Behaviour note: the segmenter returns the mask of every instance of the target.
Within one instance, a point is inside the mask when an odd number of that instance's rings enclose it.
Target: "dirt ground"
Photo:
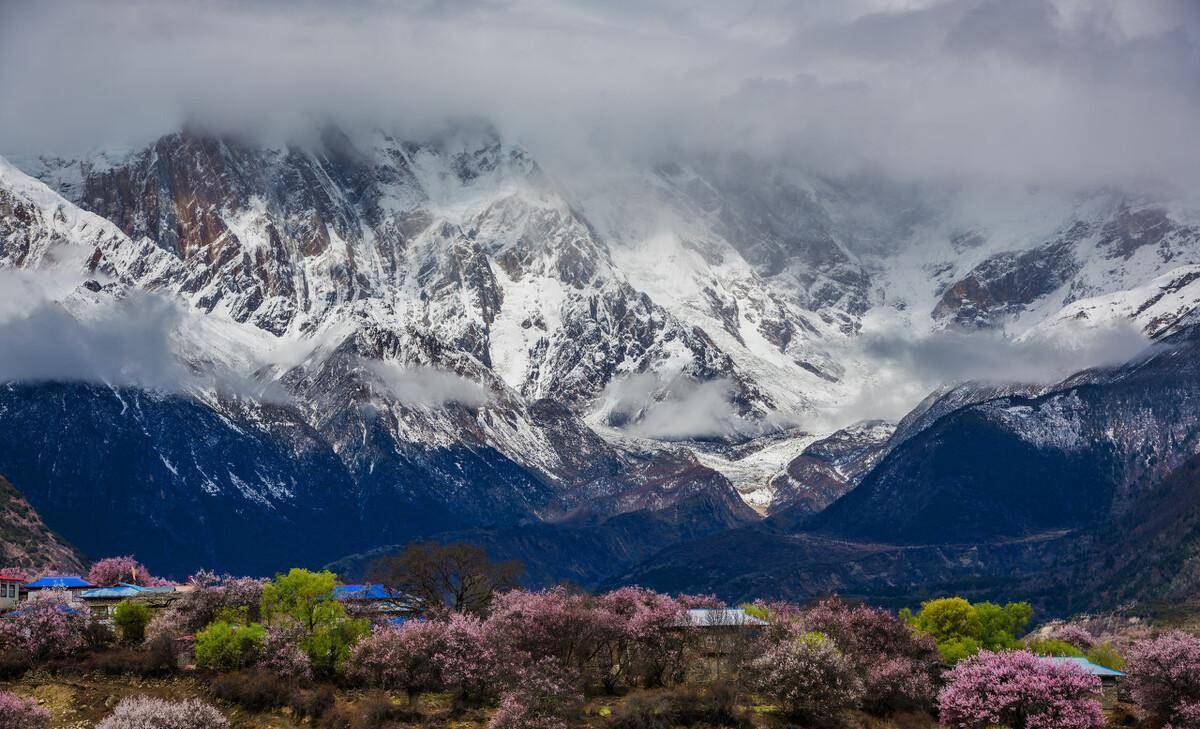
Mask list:
[[[286,708],[263,712],[253,712],[213,699],[200,676],[181,676],[162,679],[147,679],[98,675],[64,676],[32,672],[16,682],[0,684],[0,688],[34,699],[51,712],[53,729],[88,729],[108,715],[121,699],[134,695],[147,695],[170,700],[200,698],[219,707],[235,729],[313,729],[312,721],[299,718]],[[479,711],[455,718],[448,717],[448,697],[440,695],[424,695],[419,700],[419,709],[424,718],[414,726],[454,729],[486,729],[489,712]],[[926,715],[901,716],[884,721],[863,715],[849,718],[848,729],[934,729],[935,725]],[[599,697],[587,701],[579,727],[599,729],[607,724],[606,718],[621,698]],[[766,707],[748,707],[755,728],[770,729],[785,727],[786,723]],[[338,702],[354,702],[362,695],[352,691],[338,691]],[[396,702],[403,702],[403,697],[395,696]]]

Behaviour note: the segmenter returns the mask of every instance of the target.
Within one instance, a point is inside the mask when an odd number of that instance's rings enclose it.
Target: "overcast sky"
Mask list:
[[[166,0],[83,2],[0,2],[0,152],[77,152],[97,146],[138,144],[179,125],[184,118],[261,130],[285,130],[306,114],[422,130],[449,116],[481,115],[546,159],[569,158],[585,150],[599,158],[644,162],[699,151],[748,151],[838,172],[868,165],[901,177],[990,176],[1008,179],[1097,184],[1147,177],[1190,184],[1200,163],[1200,3],[1189,0],[756,0],[466,0],[398,2],[173,2]]]

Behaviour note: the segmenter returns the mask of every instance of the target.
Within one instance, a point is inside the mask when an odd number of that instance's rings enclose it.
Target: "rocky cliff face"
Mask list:
[[[0,559],[5,567],[19,567],[30,572],[49,571],[67,572],[81,570],[86,561],[75,548],[48,528],[37,512],[17,489],[4,477],[0,475]]]
[[[50,523],[90,552],[134,551],[163,573],[202,565],[266,572],[289,560],[314,564],[436,533],[485,533],[499,551],[529,557],[562,535],[598,550],[568,571],[547,562],[539,573],[599,580],[601,562],[622,569],[673,543],[741,527],[767,512],[769,530],[788,532],[817,513],[822,535],[910,543],[965,538],[945,523],[947,510],[985,520],[988,539],[1089,524],[1179,463],[1195,443],[1179,429],[1137,430],[1161,415],[1158,404],[1090,399],[1117,386],[952,387],[937,393],[896,427],[868,421],[832,434],[804,427],[880,380],[876,365],[858,344],[861,333],[879,327],[999,329],[1014,337],[1048,335],[1128,319],[1149,336],[1167,340],[1194,323],[1200,302],[1200,229],[1186,210],[1105,192],[1061,202],[1021,201],[1037,210],[1015,221],[951,205],[945,192],[863,179],[829,180],[740,160],[694,160],[652,168],[585,195],[554,181],[528,152],[483,127],[461,126],[421,140],[323,127],[302,143],[276,144],[185,129],[132,152],[0,164],[0,269],[72,278],[46,305],[81,328],[113,325],[145,296],[165,307],[172,375],[147,381],[129,368],[84,376],[22,374],[0,392],[0,471],[11,474]],[[1023,463],[1055,487],[1015,487],[1002,474],[1010,463]],[[84,512],[139,522],[100,536],[88,533]],[[1178,383],[1166,411],[1186,423],[1186,386]],[[1157,466],[1133,456],[1137,438],[1148,438]],[[522,540],[517,530],[537,525],[540,542]],[[1041,441],[1018,426],[1040,423]],[[963,476],[967,462],[992,465]]]

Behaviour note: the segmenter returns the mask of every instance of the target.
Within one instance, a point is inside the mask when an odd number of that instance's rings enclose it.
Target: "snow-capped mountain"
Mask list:
[[[303,142],[273,144],[185,129],[140,150],[0,162],[0,268],[52,276],[40,307],[90,330],[114,328],[147,297],[168,311],[161,336],[175,364],[149,374],[119,358],[104,372],[10,376],[1,408],[35,437],[10,429],[0,467],[57,529],[88,551],[60,491],[83,498],[86,468],[50,448],[67,413],[85,412],[81,433],[120,433],[128,453],[143,452],[121,476],[151,490],[123,498],[116,477],[87,508],[152,503],[149,492],[166,488],[205,517],[214,552],[190,554],[171,566],[208,559],[248,568],[235,562],[241,541],[220,542],[225,525],[277,521],[269,536],[283,544],[300,525],[329,520],[345,532],[309,544],[315,561],[448,530],[538,522],[594,525],[630,513],[683,514],[703,533],[749,522],[759,512],[819,511],[859,482],[903,438],[907,422],[850,424],[841,409],[888,380],[865,341],[880,333],[996,330],[1015,341],[1073,336],[1078,329],[1131,321],[1150,338],[1166,336],[1194,321],[1200,300],[1200,218],[1184,208],[1104,190],[1086,195],[1024,190],[1002,205],[984,204],[967,192],[862,178],[835,181],[745,160],[682,160],[584,187],[552,178],[530,153],[482,126],[464,125],[421,140],[325,127]],[[185,517],[145,507],[162,558],[178,546],[169,536]],[[119,548],[150,554],[132,530]],[[195,446],[195,440],[219,443],[236,458]],[[41,380],[90,382],[52,391]],[[33,317],[26,309],[0,326]],[[171,427],[193,437],[167,439]]]

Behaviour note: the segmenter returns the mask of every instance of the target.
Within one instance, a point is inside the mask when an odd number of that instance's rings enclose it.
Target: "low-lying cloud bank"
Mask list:
[[[439,408],[454,404],[470,407],[481,407],[492,401],[491,393],[481,384],[452,372],[434,367],[407,367],[393,361],[362,360],[362,364],[377,377],[391,399],[403,405]]]
[[[761,418],[747,416],[740,413],[735,403],[736,391],[733,381],[727,378],[700,380],[681,374],[661,373],[640,373],[613,379],[599,398],[606,423],[633,435],[654,439],[675,440],[752,437],[786,425],[776,416]]]
[[[946,384],[973,382],[989,384],[1050,384],[1088,368],[1119,365],[1135,358],[1152,343],[1134,324],[1122,321],[1103,326],[1080,328],[1067,335],[1060,331],[1049,333],[1035,332],[1017,340],[998,332],[945,330],[918,335],[907,332],[870,332],[854,343],[858,355],[871,364],[874,373],[867,386],[850,399],[806,422],[806,426],[817,431],[833,429],[866,419],[900,419],[934,390]]]
[[[186,362],[182,340],[191,318],[201,316],[168,296],[132,290],[119,297],[78,288],[80,277],[60,270],[44,271],[0,270],[0,383],[82,382],[113,387],[130,387],[175,394],[211,391],[219,394],[275,402],[291,401],[279,385],[256,381],[250,372],[240,372],[219,362],[204,361]],[[85,296],[93,300],[76,301]]]

